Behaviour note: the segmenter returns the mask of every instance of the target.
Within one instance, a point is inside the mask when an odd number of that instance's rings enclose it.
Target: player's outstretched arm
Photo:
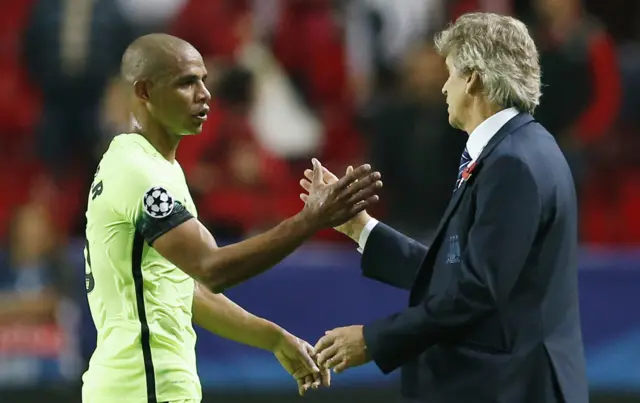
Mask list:
[[[333,184],[326,184],[323,179],[323,169],[319,161],[313,159],[314,174],[304,208],[300,213],[284,221],[274,228],[264,233],[233,245],[218,247],[211,233],[196,219],[190,219],[165,233],[156,239],[152,246],[163,256],[209,289],[216,293],[255,276],[272,267],[291,253],[316,232],[321,229],[335,227],[347,221],[379,199],[376,193],[382,186],[379,172],[371,172],[370,165],[362,165]]]
[[[314,361],[314,354],[312,346],[305,341],[299,339],[277,325],[248,312],[223,295],[212,293],[196,282],[193,306],[193,322],[207,330],[222,337],[241,343],[273,352],[280,363],[297,381],[300,395],[304,394],[309,388],[316,388],[323,384],[328,387],[330,383],[330,373],[327,369],[321,372]]]

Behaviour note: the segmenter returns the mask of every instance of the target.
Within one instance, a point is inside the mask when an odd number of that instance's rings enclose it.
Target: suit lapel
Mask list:
[[[476,166],[474,170],[474,174],[470,180],[476,177],[480,173],[482,166],[482,162],[495,148],[499,143],[511,133],[529,122],[533,121],[533,117],[525,112],[517,115],[504,125],[490,140],[481,153],[476,162]],[[453,194],[451,199],[435,232],[433,245],[435,245],[441,236],[449,221],[453,213],[461,200],[468,184],[466,180]],[[429,251],[430,252],[438,248],[430,248]]]

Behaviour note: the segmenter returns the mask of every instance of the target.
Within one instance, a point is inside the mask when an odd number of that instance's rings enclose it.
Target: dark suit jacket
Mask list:
[[[362,266],[365,276],[411,291],[409,307],[404,311],[364,326],[364,336],[370,356],[385,374],[402,366],[402,393],[406,397],[432,403],[584,403],[589,401],[579,317],[577,273],[577,209],[574,185],[567,163],[553,137],[528,114],[519,114],[507,123],[490,141],[481,154],[470,178],[454,193],[430,249],[379,223],[370,234],[363,253]]]

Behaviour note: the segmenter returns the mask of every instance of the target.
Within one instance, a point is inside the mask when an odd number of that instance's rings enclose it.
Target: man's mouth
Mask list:
[[[194,115],[193,114],[194,118],[203,122],[207,120],[209,109],[207,106],[206,108],[204,108],[199,112]]]

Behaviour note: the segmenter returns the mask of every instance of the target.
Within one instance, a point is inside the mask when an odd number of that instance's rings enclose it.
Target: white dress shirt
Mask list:
[[[491,116],[477,126],[469,136],[466,146],[471,158],[471,162],[477,160],[484,148],[495,134],[509,121],[520,113],[517,109],[512,107],[501,111]],[[362,253],[366,244],[369,235],[378,223],[378,220],[371,218],[366,224],[360,235],[358,245],[358,251]]]

